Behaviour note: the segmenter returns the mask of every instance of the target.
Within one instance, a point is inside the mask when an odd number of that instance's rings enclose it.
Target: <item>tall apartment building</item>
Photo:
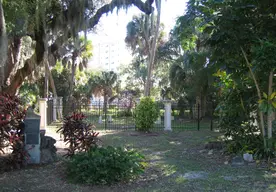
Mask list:
[[[93,45],[93,56],[89,64],[89,67],[93,69],[98,70],[111,71],[118,72],[120,64],[121,64],[120,57],[120,52],[122,48],[121,47],[119,42],[115,41],[111,42],[101,42]]]

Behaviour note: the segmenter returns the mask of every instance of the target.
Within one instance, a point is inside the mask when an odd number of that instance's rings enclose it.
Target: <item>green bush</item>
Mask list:
[[[125,110],[117,112],[117,117],[132,117],[132,112],[129,110]]]
[[[136,107],[135,112],[135,122],[136,126],[139,131],[149,131],[149,129],[153,128],[154,124],[155,121],[157,120],[159,113],[158,107],[153,98],[149,97],[145,97],[141,99],[140,104]]]
[[[144,171],[143,162],[141,161],[145,158],[137,152],[132,150],[128,151],[119,147],[116,148],[109,146],[106,148],[93,147],[87,152],[80,153],[73,156],[68,162],[67,166],[67,170],[68,178],[73,182],[79,183],[100,184],[109,184],[120,181],[127,181],[133,179]]]

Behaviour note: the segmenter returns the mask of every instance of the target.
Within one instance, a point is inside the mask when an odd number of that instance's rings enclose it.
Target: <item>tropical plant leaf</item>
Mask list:
[[[276,92],[274,92],[269,96],[269,100],[273,100],[276,96]]]
[[[273,103],[272,101],[272,105],[275,109],[276,107],[276,101],[274,101]]]

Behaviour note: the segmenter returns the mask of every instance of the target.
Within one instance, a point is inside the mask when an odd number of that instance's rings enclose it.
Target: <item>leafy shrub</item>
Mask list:
[[[265,159],[270,160],[270,159],[275,157],[276,155],[276,140],[272,138],[273,139],[266,139],[266,147],[262,144],[263,145],[256,146],[256,150],[254,154],[255,158],[260,159]]]
[[[69,180],[79,183],[100,184],[109,184],[120,181],[127,181],[134,178],[138,175],[142,173],[144,169],[142,160],[145,158],[140,154],[132,150],[128,151],[119,147],[116,148],[109,146],[106,148],[102,148],[96,147],[92,148],[87,152],[80,153],[75,155],[68,161],[67,168],[67,173]]]
[[[132,111],[126,110],[121,111],[117,112],[117,117],[131,117],[132,115]]]
[[[25,160],[28,158],[28,154],[24,147],[24,124],[23,122],[26,112],[19,98],[15,96],[11,96],[7,94],[2,94],[0,97],[0,151],[4,152],[3,149],[10,147],[12,151],[10,158],[10,163],[12,167],[20,168],[25,164]]]
[[[158,107],[153,98],[149,97],[146,97],[142,98],[138,106],[136,107],[135,112],[135,122],[136,126],[139,131],[149,131],[149,129],[153,127],[154,123],[158,117],[159,113],[158,111]]]
[[[82,113],[74,113],[70,116],[68,116],[64,118],[63,122],[63,126],[59,129],[56,131],[59,133],[63,136],[64,142],[68,144],[69,142],[69,148],[67,149],[68,151],[66,155],[69,156],[73,156],[76,152],[87,151],[92,147],[97,145],[97,143],[99,140],[97,137],[99,133],[96,133],[96,132],[92,130],[93,126],[93,125],[87,123],[83,120],[87,117]]]
[[[255,134],[252,132],[248,132],[253,130],[252,125],[248,124],[241,127],[239,128],[243,130],[243,132],[239,131],[234,134],[234,128],[232,131],[228,136],[231,136],[231,139],[226,141],[227,147],[227,151],[231,153],[248,153],[253,154],[255,159],[270,159],[276,156],[276,152],[275,154],[276,148],[276,141],[274,138],[270,140],[266,139],[266,147],[264,146],[264,142],[263,137],[259,134]]]

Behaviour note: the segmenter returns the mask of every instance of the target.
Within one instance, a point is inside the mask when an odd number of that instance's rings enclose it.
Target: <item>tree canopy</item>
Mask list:
[[[154,0],[148,0],[144,2],[140,0],[113,0],[108,3],[106,1],[96,0],[91,1],[85,0],[49,0],[35,0],[19,1],[21,0],[9,1],[3,0],[3,3],[1,0],[1,6],[4,13],[0,19],[7,22],[1,25],[0,35],[2,40],[8,39],[7,44],[3,46],[2,52],[8,47],[7,59],[4,66],[1,67],[2,73],[2,79],[1,90],[11,94],[15,94],[17,90],[22,84],[26,77],[30,75],[43,64],[45,50],[47,50],[49,55],[56,60],[60,59],[60,50],[69,39],[78,37],[79,32],[85,32],[94,30],[100,19],[103,14],[106,14],[115,9],[127,8],[133,5],[137,7],[146,14],[150,14],[153,10],[152,4]],[[34,50],[32,55],[24,61],[23,66],[18,66],[18,61],[20,58],[20,52],[22,44],[22,38],[25,36],[30,36],[34,44]],[[7,29],[7,38],[5,38],[5,29]],[[17,11],[17,15],[13,13]]]

